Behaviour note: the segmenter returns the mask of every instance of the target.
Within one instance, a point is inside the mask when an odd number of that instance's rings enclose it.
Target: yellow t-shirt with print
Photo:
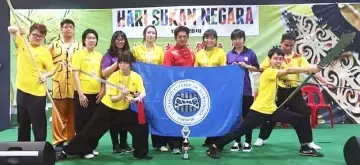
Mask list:
[[[118,85],[122,87],[124,86],[128,88],[132,93],[140,93],[145,91],[145,90],[142,78],[138,73],[131,71],[130,75],[126,76],[125,76],[120,72],[122,71],[117,71],[113,73],[112,73],[108,79],[107,78],[108,82]],[[117,110],[125,110],[129,108],[130,104],[130,102],[126,100],[126,98],[123,99],[115,103],[112,102],[110,98],[113,96],[120,95],[121,91],[118,89],[112,86],[108,85],[106,85],[106,94],[101,101],[102,103],[110,108]],[[131,94],[129,94],[128,97],[135,97]]]
[[[90,74],[97,77],[101,77],[101,68],[100,68],[102,56],[99,52],[96,51],[90,52],[85,48],[76,52],[70,59],[72,68],[76,70],[80,70]],[[100,92],[101,88],[101,82],[79,71],[79,76],[81,89],[84,94],[97,94]]]
[[[202,49],[198,52],[196,53],[195,60],[195,66],[202,67],[210,67],[221,66],[225,66],[226,64],[226,54],[224,50],[220,48],[216,47],[211,51],[209,51]]]
[[[307,67],[309,64],[307,60],[302,56],[301,55],[294,52],[290,55],[285,56],[284,61],[281,67],[281,69],[284,69],[292,67]],[[280,78],[279,79],[278,85],[283,88],[286,88],[297,87],[300,79],[300,74],[289,74],[285,76]],[[260,67],[261,69],[265,69],[270,67],[270,62],[268,57],[260,64]]]
[[[16,47],[17,63],[16,87],[17,88],[26,93],[36,96],[46,96],[46,91],[45,87],[39,80],[39,75],[33,63],[25,42],[23,36],[17,35],[14,39]],[[55,69],[53,62],[52,57],[48,49],[42,46],[34,47],[29,44],[29,47],[32,54],[37,67],[41,73],[49,72]]]
[[[277,107],[275,102],[276,98],[277,88],[277,74],[278,70],[270,67],[264,70],[260,77],[259,87],[258,92],[258,94],[255,100],[250,108],[251,109],[261,113],[268,114],[272,114],[276,111]]]
[[[135,46],[133,49],[133,54],[136,60],[137,61],[141,62],[154,64],[161,65],[163,64],[164,58],[164,52],[162,48],[160,46],[154,45],[154,47],[153,51],[148,51],[144,44],[142,44]]]
[[[52,98],[57,99],[73,98],[74,94],[74,87],[72,70],[64,65],[61,64],[61,62],[65,62],[69,63],[70,59],[70,58],[74,53],[80,49],[82,49],[82,45],[81,42],[75,41],[67,46],[66,47],[62,40],[58,40],[51,43],[52,50],[51,52],[53,60],[55,66],[60,68],[55,72],[55,73],[52,78]]]

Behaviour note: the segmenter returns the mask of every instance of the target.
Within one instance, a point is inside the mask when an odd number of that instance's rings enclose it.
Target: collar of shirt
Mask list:
[[[250,49],[249,49],[244,46],[244,47],[243,51],[239,54],[237,52],[236,53],[234,49],[228,52],[227,55],[227,64],[232,64],[240,62],[246,62],[248,64],[250,63],[251,53]]]
[[[186,46],[184,47],[185,46],[181,46],[177,44],[174,46],[174,48],[177,52],[177,54],[182,56],[187,57],[191,55],[192,53],[191,49]]]
[[[232,50],[232,53],[241,55],[241,54],[246,53],[250,50],[245,46],[243,46],[243,50],[240,54],[236,52],[234,47]]]

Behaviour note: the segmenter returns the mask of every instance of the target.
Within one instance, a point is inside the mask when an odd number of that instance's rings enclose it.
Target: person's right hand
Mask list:
[[[79,95],[79,101],[81,106],[85,108],[87,108],[88,104],[88,100],[86,96],[83,94],[81,95]]]
[[[309,72],[314,73],[320,72],[321,70],[318,65],[310,65],[308,66]]]
[[[128,88],[124,87],[121,91],[121,94],[125,96],[129,94],[130,92]]]

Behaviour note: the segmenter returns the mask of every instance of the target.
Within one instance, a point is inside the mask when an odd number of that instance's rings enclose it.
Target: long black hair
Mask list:
[[[112,56],[120,56],[119,52],[126,51],[129,51],[130,49],[129,42],[128,44],[128,39],[126,35],[123,31],[116,31],[112,36],[110,46],[108,50],[108,53]],[[119,51],[119,48],[117,48],[116,43],[116,41],[118,37],[120,37],[124,39],[125,41],[124,47],[121,49],[120,50],[122,51]]]

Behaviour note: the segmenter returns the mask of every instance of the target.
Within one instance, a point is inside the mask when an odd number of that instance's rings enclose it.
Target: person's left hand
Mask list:
[[[96,99],[96,104],[99,104],[101,100],[105,94],[105,90],[101,90],[100,92],[96,97],[97,101]]]
[[[131,103],[137,102],[141,102],[141,101],[140,97],[134,97],[136,98],[130,97],[125,97],[127,98],[127,102],[128,101]]]
[[[248,66],[245,62],[240,62],[238,63],[241,67],[245,68],[249,67]]]
[[[46,80],[46,76],[42,74],[43,75],[40,75],[39,79],[40,83],[44,83]]]

